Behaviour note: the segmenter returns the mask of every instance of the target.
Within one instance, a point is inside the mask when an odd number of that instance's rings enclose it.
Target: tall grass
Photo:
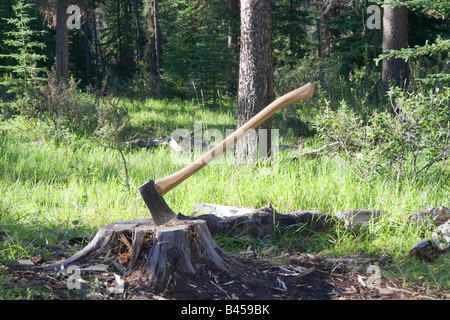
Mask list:
[[[73,236],[92,236],[103,225],[117,221],[150,217],[149,212],[136,188],[145,181],[169,175],[194,160],[189,154],[178,153],[166,147],[124,150],[130,171],[130,189],[126,188],[121,160],[114,150],[101,147],[84,138],[72,139],[58,146],[50,142],[33,139],[4,121],[0,126],[2,132],[0,146],[0,237],[4,237],[0,244],[0,262],[16,260],[38,252],[45,246]],[[357,253],[362,250],[371,255],[388,255],[401,260],[418,240],[431,235],[432,230],[409,223],[406,212],[419,210],[427,206],[449,205],[449,188],[447,184],[434,185],[432,177],[429,184],[404,182],[401,186],[376,177],[367,182],[358,179],[353,165],[337,157],[301,158],[294,160],[289,152],[281,150],[278,162],[271,167],[272,173],[266,174],[262,165],[235,167],[233,163],[225,162],[211,163],[164,196],[167,203],[176,212],[191,214],[195,203],[203,202],[237,206],[258,207],[266,206],[270,202],[278,212],[286,213],[292,210],[319,210],[330,214],[349,209],[380,209],[386,212],[380,222],[361,235],[341,230],[317,236],[307,241],[294,232],[291,236],[278,239],[275,244],[288,247],[310,247],[330,253],[345,254]],[[147,101],[144,105],[129,105],[133,126],[138,127],[157,126],[160,134],[169,134],[174,128],[190,125],[199,118],[212,125],[233,128],[234,124],[230,110],[214,112],[210,110],[203,111],[194,105],[185,104],[182,111],[168,102]],[[445,278],[448,286],[448,272],[439,268],[440,276]],[[240,245],[245,246],[245,240],[239,240]],[[448,171],[445,178],[439,181],[448,181]],[[177,111],[180,118],[172,118]]]

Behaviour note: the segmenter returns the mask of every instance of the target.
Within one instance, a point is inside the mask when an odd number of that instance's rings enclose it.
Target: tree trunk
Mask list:
[[[206,221],[210,233],[215,236],[242,237],[246,237],[263,239],[275,235],[280,235],[290,231],[295,231],[298,236],[306,235],[328,230],[338,224],[338,221],[331,215],[315,210],[295,210],[288,213],[278,213],[271,207],[265,207],[257,209],[227,206],[203,203],[199,203],[194,206],[193,216],[186,216],[179,214],[178,218],[182,220],[189,220],[193,219]]]
[[[229,53],[234,57],[239,55],[239,39],[238,35],[239,27],[239,0],[227,0],[227,5],[229,13],[228,26],[228,38],[227,45]],[[237,94],[237,82],[231,80],[228,85],[227,90],[230,94],[234,95]],[[238,73],[238,69],[239,67],[238,62],[233,59],[230,66],[233,75]]]
[[[138,65],[142,58],[143,46],[140,17],[139,8],[139,4],[138,0],[134,0],[133,2],[134,14],[136,22],[136,43],[137,47],[136,48],[136,65]]]
[[[144,19],[145,31],[145,39],[146,43],[144,51],[144,58],[146,62],[145,64],[148,70],[150,76],[151,86],[151,90],[150,94],[154,99],[157,95],[157,79],[155,55],[155,36],[154,34],[155,30],[154,26],[153,7],[153,0],[146,0],[147,12]]]
[[[116,0],[117,18],[117,31],[118,47],[116,57],[116,67],[118,71],[119,75],[119,78],[123,78],[123,75],[125,71],[124,68],[122,59],[123,59],[122,49],[123,47],[122,41],[121,24],[121,4],[120,0]]]
[[[159,24],[158,5],[158,0],[153,0],[153,9],[154,31],[155,54],[155,66],[157,85],[157,98],[162,98],[161,77],[161,37]]]
[[[322,23],[320,18],[318,18],[317,21],[317,30],[318,48],[318,55],[319,59],[322,59],[323,57],[323,52],[322,35],[322,29],[321,25]]]
[[[95,47],[96,72],[97,74],[97,82],[102,82],[106,75],[106,69],[104,57],[101,42],[99,35],[98,29],[97,19],[95,11],[93,9],[93,28]]]
[[[274,83],[272,49],[271,0],[241,0],[241,30],[240,63],[238,102],[238,117],[237,126],[240,127],[270,103],[274,100]],[[246,160],[250,161],[254,161],[257,147],[256,135],[251,134],[239,141],[236,147],[236,163],[238,166],[244,164]],[[267,139],[267,150],[269,153],[270,147],[270,138],[271,120],[267,120],[260,128],[266,129],[269,136]]]
[[[319,77],[319,78],[322,82],[324,78],[323,63],[323,49],[322,30],[322,22],[320,17],[318,18],[317,19],[317,32],[318,48],[319,66],[320,66]]]
[[[91,82],[90,62],[90,58],[89,37],[89,30],[88,26],[89,22],[89,5],[87,1],[87,0],[84,1],[85,17],[85,21],[83,27],[84,36],[85,54],[86,77],[86,86],[89,86]]]
[[[408,46],[408,9],[405,7],[394,7],[391,5],[385,5],[383,19],[383,40],[382,47],[383,53],[387,53],[390,50],[399,50]],[[404,59],[398,58],[391,58],[389,59],[384,59],[382,65],[382,79],[383,91],[386,95],[390,85],[401,86],[408,83],[409,71],[408,64]],[[386,0],[385,3],[390,3],[391,0]]]
[[[68,28],[66,23],[68,18],[67,9],[69,4],[68,0],[57,0],[56,27],[56,74],[57,82],[59,83],[68,81]]]
[[[227,46],[229,51],[234,53],[234,52],[238,51],[238,33],[237,33],[239,26],[239,0],[227,0],[227,6],[229,11],[228,28]]]

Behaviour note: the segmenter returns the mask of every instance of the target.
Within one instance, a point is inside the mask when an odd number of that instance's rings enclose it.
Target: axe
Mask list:
[[[314,87],[311,83],[309,83],[280,97],[271,103],[247,122],[236,130],[222,141],[194,162],[179,171],[155,181],[151,180],[140,186],[139,190],[144,201],[150,211],[153,221],[157,225],[162,225],[174,220],[177,216],[167,205],[162,196],[177,186],[182,182],[201,169],[217,157],[233,146],[248,133],[249,130],[255,129],[281,109],[288,105],[301,100],[307,100],[313,95]]]

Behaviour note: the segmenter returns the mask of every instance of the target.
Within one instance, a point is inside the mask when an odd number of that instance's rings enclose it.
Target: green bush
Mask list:
[[[100,96],[89,92],[84,93],[77,89],[78,82],[71,77],[67,83],[57,83],[55,73],[50,71],[47,83],[40,83],[23,96],[12,103],[15,113],[21,115],[34,122],[41,122],[45,123],[50,136],[55,142],[60,143],[66,134],[87,137],[93,137],[97,142],[100,136],[102,141],[114,141],[114,145],[120,141],[128,128],[128,113],[126,109],[121,107],[118,101]],[[36,126],[37,130],[43,130],[43,126]]]
[[[394,116],[387,112],[374,115],[371,122],[375,130],[375,135],[380,137],[382,143],[377,146],[376,151],[377,157],[383,159],[384,171],[397,181],[407,176],[415,180],[423,177],[435,163],[444,166],[449,156],[450,146],[450,111],[449,107],[450,97],[450,87],[441,92],[415,93],[408,94],[396,89],[389,92],[390,99]]]
[[[336,111],[330,110],[329,101],[325,99],[325,108],[319,112],[314,121],[314,125],[320,137],[327,143],[332,143],[337,142],[341,151],[341,155],[351,157],[357,156],[360,153],[367,149],[369,149],[373,142],[373,131],[370,127],[365,125],[362,119],[353,110],[349,108],[344,100],[341,101],[340,106]]]
[[[325,107],[319,113],[314,122],[315,127],[319,135],[325,143],[337,142],[339,153],[351,160],[358,160],[358,164],[366,174],[371,176],[376,173],[393,180],[398,181],[408,178],[419,180],[423,178],[432,167],[443,169],[449,157],[450,143],[450,112],[449,108],[450,88],[441,91],[424,93],[419,92],[407,94],[397,89],[391,89],[389,95],[392,110],[387,110],[383,112],[374,112],[365,122],[342,101],[340,107],[335,111],[330,110],[328,103],[325,99]]]
[[[73,78],[69,79],[68,83],[57,83],[55,71],[48,72],[48,81],[32,88],[21,100],[17,105],[18,111],[26,117],[32,120],[40,120],[47,124],[51,129],[51,134],[57,141],[61,140],[64,131],[68,131],[76,134],[89,134],[94,132],[98,124],[98,115],[96,106],[97,102],[93,97],[83,93],[77,89],[77,83]]]

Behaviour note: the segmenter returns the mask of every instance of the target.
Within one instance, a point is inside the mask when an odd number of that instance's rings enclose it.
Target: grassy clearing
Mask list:
[[[338,229],[325,234],[314,234],[308,237],[300,237],[294,232],[267,241],[232,238],[217,238],[218,243],[227,250],[236,251],[250,247],[261,252],[270,248],[279,253],[293,249],[326,254],[356,254],[363,250],[367,255],[389,255],[397,261],[396,269],[388,271],[394,275],[427,282],[445,289],[450,289],[449,258],[447,253],[433,263],[423,263],[405,258],[408,251],[417,241],[431,235],[433,230],[408,223],[407,211],[416,211],[427,206],[449,206],[448,171],[438,185],[432,173],[427,181],[419,183],[404,182],[400,185],[376,179],[366,182],[359,179],[354,166],[339,158],[322,157],[292,160],[289,153],[280,151],[278,163],[271,167],[273,174],[266,174],[262,165],[246,166],[236,169],[233,163],[225,161],[210,164],[165,196],[165,200],[174,211],[190,214],[195,203],[206,202],[225,205],[263,207],[270,201],[278,212],[288,212],[295,209],[311,209],[333,214],[338,211],[361,208],[385,210],[388,214],[376,225],[370,227],[366,233],[358,235]],[[66,142],[58,146],[29,131],[18,130],[18,120],[0,123],[0,264],[8,264],[35,254],[52,255],[46,248],[63,240],[78,236],[92,237],[101,226],[117,221],[150,217],[136,187],[149,179],[156,179],[172,173],[191,162],[193,158],[164,147],[151,149],[126,150],[125,154],[130,170],[131,189],[126,188],[121,160],[114,150],[100,147],[87,140],[68,137]],[[209,128],[227,129],[235,126],[232,106],[224,106],[215,111],[191,103],[148,100],[139,104],[130,102],[126,103],[131,115],[132,131],[152,127],[148,135],[167,135],[177,128],[193,128],[194,121],[200,121]],[[0,299],[2,294],[0,279]],[[308,141],[312,145],[318,142]],[[5,271],[0,271],[1,278]]]

